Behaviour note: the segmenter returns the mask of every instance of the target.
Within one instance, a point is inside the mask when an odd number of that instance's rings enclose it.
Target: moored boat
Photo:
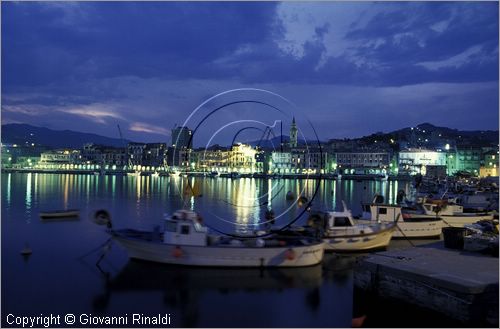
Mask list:
[[[390,223],[397,222],[397,226],[393,233],[393,237],[398,238],[436,238],[440,237],[443,224],[443,220],[437,216],[428,216],[416,213],[403,213],[401,205],[393,205],[374,202],[370,204],[363,204],[363,214],[362,219],[374,221],[381,223]]]
[[[433,217],[438,216],[442,218],[445,224],[456,227],[463,227],[464,225],[476,223],[477,221],[484,220],[492,220],[494,215],[489,212],[473,212],[468,213],[464,212],[463,206],[456,204],[452,204],[445,200],[426,200],[421,204],[423,212],[426,216]]]
[[[325,250],[330,251],[336,251],[357,252],[387,248],[388,245],[396,228],[396,222],[392,222],[361,224],[357,224],[354,220],[351,212],[347,207],[343,201],[343,211],[321,212],[317,212],[312,214],[309,219],[309,224],[313,226],[319,226],[323,231],[322,238],[325,243]]]
[[[156,231],[141,231],[129,229],[109,230],[112,237],[127,249],[130,258],[170,264],[197,266],[242,267],[297,267],[314,265],[319,263],[323,260],[324,244],[310,238],[285,239],[271,238],[240,238],[214,235],[210,235],[206,226],[202,225],[200,218],[196,213],[186,210],[178,210],[172,216],[165,219],[165,227],[164,232]]]
[[[68,210],[64,210],[44,211],[39,213],[41,220],[58,220],[77,219],[79,216],[79,210],[77,209],[66,209]]]

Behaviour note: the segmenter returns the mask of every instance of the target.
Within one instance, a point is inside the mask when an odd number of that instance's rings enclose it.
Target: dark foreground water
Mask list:
[[[203,196],[185,195],[188,179],[164,177],[157,178],[145,177],[3,173],[2,177],[2,327],[8,326],[15,317],[60,315],[60,324],[64,326],[67,313],[75,315],[75,326],[104,326],[97,323],[104,316],[119,316],[128,321],[118,326],[141,326],[133,321],[133,313],[151,317],[168,315],[171,326],[198,327],[350,327],[352,318],[366,307],[362,297],[353,298],[352,266],[357,258],[349,256],[327,256],[321,266],[293,269],[224,269],[179,267],[129,260],[124,250],[114,243],[98,268],[94,265],[102,253],[102,245],[108,238],[103,227],[95,225],[90,219],[95,210],[104,208],[110,211],[115,227],[150,229],[162,223],[163,214],[185,207],[199,211],[209,225],[224,231],[243,231],[256,228],[266,209],[273,209],[277,215],[277,224],[282,225],[295,220],[301,224],[303,206],[285,200],[287,190],[313,198],[313,207],[331,209],[345,201],[355,214],[361,211],[361,201],[370,201],[374,192],[383,194],[391,202],[400,188],[410,193],[408,184],[395,182],[317,181],[205,178],[189,179],[190,185]],[[81,210],[80,221],[44,223],[38,218],[41,210],[77,208]],[[19,255],[27,243],[34,253],[28,258]],[[383,320],[372,325],[385,325]]]

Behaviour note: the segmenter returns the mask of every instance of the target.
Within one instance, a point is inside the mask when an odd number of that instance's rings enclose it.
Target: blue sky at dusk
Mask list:
[[[465,130],[498,129],[499,116],[498,73],[498,2],[234,2],[211,3],[167,2],[36,2],[26,3],[2,2],[2,124],[20,122],[57,129],[68,129],[118,137],[116,125],[120,124],[126,138],[145,141],[169,141],[171,127],[185,121],[190,112],[210,96],[234,88],[261,88],[280,94],[295,103],[302,115],[312,123],[321,139],[362,136],[379,131],[389,131],[426,122]]]

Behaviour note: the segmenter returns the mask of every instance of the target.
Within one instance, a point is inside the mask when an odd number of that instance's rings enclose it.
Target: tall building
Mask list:
[[[295,117],[293,117],[293,118],[290,130],[290,147],[292,148],[297,147],[297,131],[298,131],[295,120]]]
[[[181,149],[182,148],[192,149],[193,142],[192,137],[192,130],[186,127],[182,126],[177,126],[179,127],[175,127],[172,131],[172,147]]]

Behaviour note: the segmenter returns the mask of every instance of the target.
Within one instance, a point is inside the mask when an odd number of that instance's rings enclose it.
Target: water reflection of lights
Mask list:
[[[32,174],[30,173],[27,174],[26,194],[25,199],[26,209],[29,211],[31,208],[32,197],[31,192],[31,186]]]
[[[68,208],[68,204],[69,186],[69,175],[67,174],[65,175],[64,176],[64,184],[63,201],[63,209],[67,209]]]
[[[116,183],[116,176],[114,175],[112,176],[111,177],[111,198],[115,199]]]
[[[389,187],[389,197],[388,202],[389,204],[393,204],[394,203],[393,194],[393,183],[392,181],[388,183]]]
[[[8,173],[7,180],[7,188],[6,195],[7,207],[10,207],[11,195],[11,182],[12,174],[10,173]]]

